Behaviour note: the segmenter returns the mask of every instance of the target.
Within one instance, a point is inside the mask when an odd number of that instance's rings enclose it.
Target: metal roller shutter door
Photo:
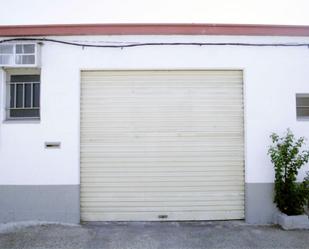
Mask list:
[[[82,71],[81,76],[81,219],[85,221],[122,221],[171,220],[205,220],[244,219],[244,165],[243,122],[243,96],[242,71],[224,71],[220,70],[208,71],[195,70],[187,71]]]

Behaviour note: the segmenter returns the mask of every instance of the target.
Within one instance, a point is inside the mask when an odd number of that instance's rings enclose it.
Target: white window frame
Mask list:
[[[10,54],[6,53],[0,54],[0,55],[4,55],[11,56],[11,60],[10,58],[11,64],[6,64],[0,65],[0,66],[7,67],[22,67],[20,68],[26,67],[24,68],[31,67],[36,67],[40,65],[38,65],[38,61],[39,53],[38,44],[34,43],[24,42],[20,42],[22,43],[7,43],[2,45],[12,45],[13,47],[13,53]],[[33,55],[34,57],[34,63],[32,64],[18,64],[16,63],[17,59],[17,56],[22,56],[24,55]],[[32,53],[20,53],[20,54],[16,52],[17,48],[17,45],[34,45],[34,52]]]

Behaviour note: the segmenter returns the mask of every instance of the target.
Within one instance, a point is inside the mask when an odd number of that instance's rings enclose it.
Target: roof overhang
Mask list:
[[[272,25],[258,25],[236,24],[57,24],[53,25],[30,25],[8,26],[0,26],[0,36],[61,36],[84,35],[235,35],[258,36],[309,36],[309,26]]]

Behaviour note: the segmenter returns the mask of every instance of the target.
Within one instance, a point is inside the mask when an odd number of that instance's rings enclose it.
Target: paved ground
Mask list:
[[[277,227],[271,226],[251,226],[239,221],[232,222],[185,222],[179,223],[175,222],[159,223],[111,223],[87,224],[80,226],[70,226],[50,224],[16,228],[0,232],[0,248],[3,249],[51,249],[74,249],[87,248],[91,249],[95,248],[106,249],[163,249],[167,248],[171,249],[224,248],[233,248],[237,249],[248,248],[282,249],[287,248],[295,249],[300,248],[309,248],[309,230],[289,231],[284,231]]]

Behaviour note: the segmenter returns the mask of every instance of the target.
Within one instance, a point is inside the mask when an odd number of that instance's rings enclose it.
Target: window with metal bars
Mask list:
[[[40,75],[11,75],[9,83],[9,94],[8,119],[27,119],[36,118],[36,119],[40,117]]]
[[[296,108],[297,118],[300,120],[309,120],[309,94],[296,94]]]

